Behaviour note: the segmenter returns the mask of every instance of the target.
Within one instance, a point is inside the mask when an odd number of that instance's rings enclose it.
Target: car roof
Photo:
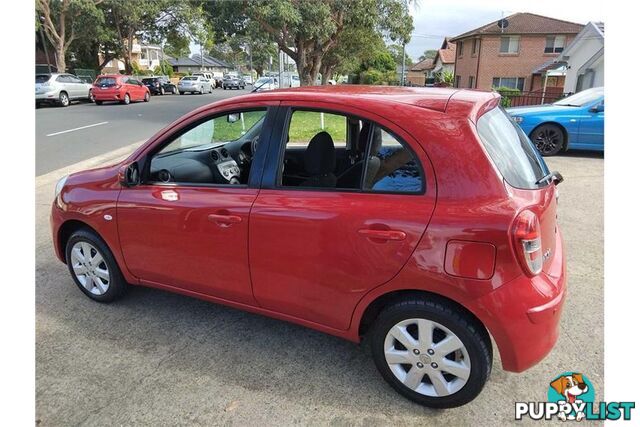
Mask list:
[[[464,116],[469,116],[474,120],[487,109],[495,107],[501,96],[495,92],[463,89],[389,86],[353,85],[337,85],[307,86],[295,88],[279,89],[266,92],[253,93],[242,97],[246,100],[299,100],[316,101],[320,99],[327,101],[337,101],[342,104],[355,106],[361,104],[362,100],[374,101],[389,104],[405,104],[440,112]]]

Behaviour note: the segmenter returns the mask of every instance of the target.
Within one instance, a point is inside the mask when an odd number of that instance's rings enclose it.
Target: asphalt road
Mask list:
[[[176,95],[152,96],[150,103],[139,102],[126,105],[107,103],[100,106],[87,102],[75,103],[66,108],[51,106],[45,106],[36,110],[36,176],[103,154],[138,141],[147,139],[165,126],[181,116],[201,106],[226,98],[250,92],[250,87],[244,90],[229,90],[215,89],[212,94],[196,95]]]
[[[560,185],[559,224],[564,235],[568,264],[569,292],[563,314],[560,339],[551,354],[538,365],[520,375],[502,371],[496,350],[492,375],[482,394],[470,404],[458,409],[440,411],[423,408],[399,396],[379,376],[365,348],[306,328],[161,291],[134,287],[123,300],[112,304],[97,304],[78,291],[66,268],[53,255],[47,218],[54,181],[69,169],[52,172],[36,179],[37,222],[36,227],[36,415],[40,426],[95,425],[367,425],[509,425],[514,423],[514,401],[546,401],[549,382],[563,371],[581,371],[593,383],[597,401],[604,399],[603,326],[603,159],[596,155],[579,153],[548,159],[549,167],[562,173],[566,180]],[[102,162],[105,156],[69,168],[78,169]],[[180,101],[154,99],[156,105]],[[524,421],[519,424],[537,426],[540,422]],[[136,107],[118,110],[134,112]]]

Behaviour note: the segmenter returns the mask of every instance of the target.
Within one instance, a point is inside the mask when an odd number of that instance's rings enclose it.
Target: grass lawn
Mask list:
[[[343,116],[326,113],[313,112],[309,111],[297,111],[292,115],[289,133],[289,142],[303,142],[307,143],[318,133],[324,130],[330,134],[336,144],[346,144],[346,118]],[[324,123],[321,122],[323,114]],[[324,128],[321,125],[324,124]]]

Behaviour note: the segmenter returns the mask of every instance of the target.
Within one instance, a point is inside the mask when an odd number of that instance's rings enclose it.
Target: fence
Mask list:
[[[502,97],[502,105],[508,107],[529,106],[553,103],[571,94],[569,93],[563,93],[561,89],[549,88],[544,94],[541,90],[535,91],[512,91],[514,90],[506,91],[498,90]]]

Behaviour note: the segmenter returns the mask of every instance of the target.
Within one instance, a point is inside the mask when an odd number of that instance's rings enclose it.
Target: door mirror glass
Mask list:
[[[122,174],[121,179],[121,183],[123,186],[130,187],[138,185],[140,181],[140,176],[138,164],[137,162],[133,162],[125,167]]]
[[[240,113],[235,113],[227,115],[227,122],[230,123],[234,123],[240,120]]]
[[[593,113],[605,112],[604,111],[604,102],[602,102],[592,107],[591,107],[589,111]]]

